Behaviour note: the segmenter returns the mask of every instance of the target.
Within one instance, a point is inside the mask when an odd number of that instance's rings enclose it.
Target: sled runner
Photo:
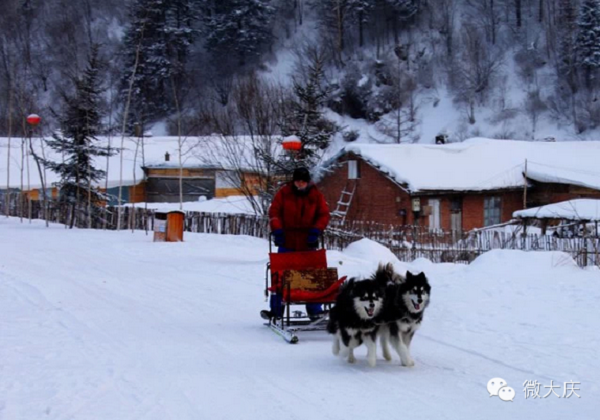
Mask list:
[[[325,330],[328,319],[327,313],[337,296],[339,289],[346,277],[338,278],[337,268],[328,268],[325,248],[313,251],[278,253],[269,252],[269,263],[267,263],[265,279],[265,298],[274,293],[282,297],[284,308],[283,317],[271,317],[266,325],[291,344],[298,343],[298,332]],[[292,305],[304,305],[308,303],[322,304],[324,308],[324,314],[317,319],[312,319],[304,312],[292,309]]]

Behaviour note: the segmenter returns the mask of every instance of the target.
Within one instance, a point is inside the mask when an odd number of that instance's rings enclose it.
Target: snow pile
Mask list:
[[[579,220],[596,221],[600,220],[600,200],[590,199],[576,199],[547,205],[514,212],[512,217],[529,218],[547,218],[573,220]]]
[[[517,251],[491,251],[469,265],[435,264],[422,260],[409,264],[400,263],[383,248],[365,240],[355,243],[343,252],[328,252],[329,265],[338,267],[341,275],[368,274],[381,259],[400,264],[415,272],[424,270],[432,283],[432,299],[423,324],[413,341],[414,368],[400,368],[397,355],[391,364],[379,357],[375,369],[367,366],[364,346],[356,352],[358,360],[353,366],[331,355],[331,340],[324,331],[301,334],[299,344],[290,346],[264,326],[257,312],[266,307],[263,294],[267,241],[251,237],[186,233],[183,243],[155,243],[144,232],[67,230],[62,226],[43,227],[43,222],[19,223],[17,219],[0,218],[0,243],[0,338],[0,418],[13,420],[48,419],[223,419],[308,418],[345,419],[362,415],[396,419],[399,410],[414,419],[430,419],[595,418],[598,413],[600,321],[595,312],[600,296],[600,272],[579,270],[560,253],[525,253]],[[577,380],[580,397],[525,399],[524,382],[539,381],[542,395],[548,392],[542,387]],[[514,402],[504,402],[485,391],[488,380],[500,376],[517,392]]]
[[[388,248],[372,240],[365,238],[352,243],[342,252],[344,257],[359,262],[354,269],[356,274],[352,275],[361,278],[369,278],[377,268],[380,263],[385,264],[392,263],[398,272],[404,274],[407,269],[407,265],[399,260]]]

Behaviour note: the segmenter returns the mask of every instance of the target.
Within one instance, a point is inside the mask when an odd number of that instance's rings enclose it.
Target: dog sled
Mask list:
[[[289,343],[294,344],[299,341],[298,332],[325,330],[328,322],[328,314],[337,297],[340,287],[347,277],[338,278],[337,268],[328,267],[325,248],[312,251],[277,253],[272,252],[271,242],[269,242],[269,261],[266,266],[265,283],[265,297],[268,301],[269,295],[275,293],[281,296],[284,309],[282,317],[270,317],[265,325]],[[306,312],[291,307],[305,304],[323,304],[324,313],[316,319],[311,319]]]

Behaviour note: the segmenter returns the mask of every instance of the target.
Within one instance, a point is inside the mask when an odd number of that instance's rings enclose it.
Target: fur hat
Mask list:
[[[294,170],[293,175],[293,181],[301,181],[310,182],[311,178],[310,173],[307,169],[303,167],[299,167]]]

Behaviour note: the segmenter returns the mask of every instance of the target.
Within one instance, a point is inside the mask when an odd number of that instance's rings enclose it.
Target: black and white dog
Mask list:
[[[375,279],[357,280],[353,278],[346,282],[342,287],[338,295],[335,306],[331,309],[329,322],[327,328],[328,332],[335,335],[332,350],[335,356],[339,354],[342,347],[343,354],[347,355],[349,363],[355,363],[354,349],[364,342],[368,350],[367,359],[370,366],[376,366],[376,339],[378,331],[378,326],[375,322],[383,306],[385,286]]]
[[[385,266],[380,266],[374,278],[380,284],[385,286],[385,297],[383,310],[379,314],[375,322],[380,325],[379,335],[384,358],[389,361],[392,359],[388,346],[389,341],[400,357],[402,366],[414,366],[414,362],[410,354],[410,345],[415,332],[421,325],[425,309],[430,301],[431,287],[424,273],[415,275],[407,271],[405,278],[394,272],[393,267],[390,263]]]

